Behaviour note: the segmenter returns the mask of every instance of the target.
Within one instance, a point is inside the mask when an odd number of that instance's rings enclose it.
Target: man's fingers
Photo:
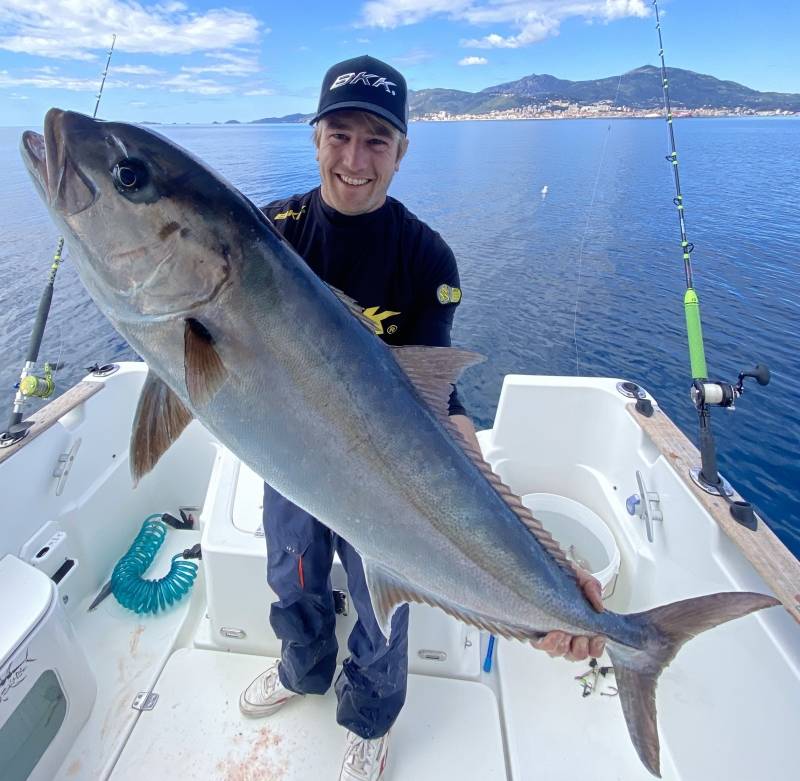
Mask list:
[[[578,636],[573,638],[568,656],[568,658],[573,661],[580,661],[587,658],[589,655],[589,649],[590,645],[589,638],[584,636]]]
[[[588,646],[589,654],[593,657],[599,657],[603,654],[605,645],[605,639],[600,636],[595,636],[591,638],[590,637]]]
[[[571,636],[559,631],[554,631],[547,634],[540,640],[533,644],[537,649],[545,651],[552,657],[562,656],[568,652],[570,643]]]
[[[604,608],[602,600],[602,587],[599,582],[587,572],[579,570],[579,584],[585,596],[596,611],[603,612]]]
[[[573,661],[580,661],[589,657],[597,658],[603,655],[605,644],[605,638],[598,636],[589,637],[572,635],[559,631],[552,631],[539,640],[532,643],[535,648],[545,651],[552,657],[564,657]]]

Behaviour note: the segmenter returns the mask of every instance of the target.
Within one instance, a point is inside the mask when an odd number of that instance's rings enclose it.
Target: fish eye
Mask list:
[[[118,191],[124,194],[135,192],[145,186],[149,179],[147,168],[143,162],[134,158],[124,158],[116,164],[112,170],[112,178]]]

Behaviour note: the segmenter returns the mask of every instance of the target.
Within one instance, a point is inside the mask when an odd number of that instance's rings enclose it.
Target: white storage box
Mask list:
[[[262,529],[263,481],[224,447],[219,449],[201,516],[203,560],[208,602],[209,636],[203,646],[280,657],[281,643],[272,632],[268,618],[270,604],[277,599],[266,580],[267,551]],[[413,673],[472,679],[480,677],[480,632],[451,618],[441,611],[422,605],[411,605],[409,636],[409,670]],[[338,616],[337,629],[341,657],[347,654],[346,640],[356,618],[351,603],[348,616]],[[331,578],[333,589],[344,592],[348,599],[346,575],[339,560],[335,556]]]
[[[96,682],[60,601],[54,582],[42,572],[9,554],[0,559],[0,590],[3,619],[0,623],[0,765],[3,781],[48,781],[52,779],[89,715],[96,697]]]

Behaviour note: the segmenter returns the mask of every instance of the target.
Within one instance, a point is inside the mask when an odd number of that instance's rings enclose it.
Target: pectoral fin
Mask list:
[[[189,317],[185,322],[184,337],[184,365],[186,385],[192,404],[198,407],[205,406],[217,393],[228,377],[228,373],[216,349],[213,337],[206,327],[199,321]]]
[[[140,396],[135,416],[130,444],[130,465],[132,477],[135,484],[154,467],[163,454],[178,437],[191,421],[193,416],[173,391],[153,372],[149,371]]]

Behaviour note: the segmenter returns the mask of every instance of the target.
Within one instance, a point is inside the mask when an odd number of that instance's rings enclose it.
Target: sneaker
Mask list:
[[[269,716],[279,709],[291,698],[298,695],[294,692],[284,687],[279,679],[278,668],[279,662],[275,662],[264,672],[255,679],[242,693],[239,700],[239,707],[242,714],[247,717],[254,718]]]
[[[364,739],[352,732],[348,731],[344,758],[340,774],[339,781],[378,781],[383,774],[387,761],[389,737],[388,733],[379,738],[371,739]]]

